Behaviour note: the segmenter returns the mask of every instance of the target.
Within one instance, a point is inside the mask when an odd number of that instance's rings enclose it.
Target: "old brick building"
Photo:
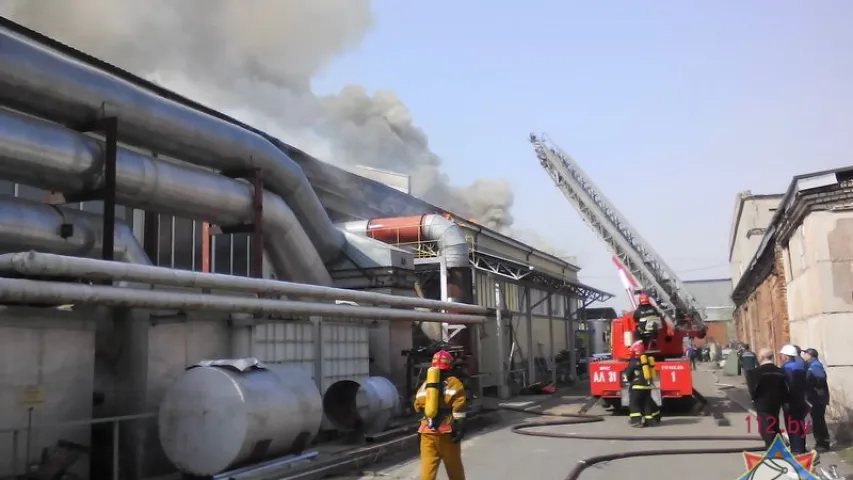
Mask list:
[[[749,343],[753,348],[772,347],[777,353],[783,344],[790,343],[817,349],[829,375],[835,413],[846,411],[848,416],[853,415],[853,300],[853,167],[795,177],[763,233],[763,238],[754,255],[735,282],[732,298],[735,304],[734,316],[737,339]],[[733,242],[738,242],[738,235],[732,235]]]

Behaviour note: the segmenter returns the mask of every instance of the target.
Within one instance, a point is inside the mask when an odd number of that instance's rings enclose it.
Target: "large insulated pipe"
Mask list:
[[[190,368],[166,391],[158,411],[158,432],[163,451],[176,468],[185,473],[196,476],[214,475],[242,462],[251,460],[260,461],[292,452],[298,453],[307,448],[318,432],[322,421],[322,400],[311,376],[295,366],[261,364],[255,359],[205,361]]]
[[[452,220],[443,215],[435,214],[426,214],[414,216],[376,219],[346,223],[342,226],[346,231],[357,233],[394,245],[415,245],[421,242],[435,242],[446,266],[446,300],[461,303],[473,304],[473,281],[469,255],[469,245],[461,228]],[[475,361],[476,357],[474,342],[470,331],[466,328],[458,333],[452,338],[450,343],[463,346],[470,355],[469,365],[476,372]],[[424,332],[435,339],[436,335],[425,328]]]
[[[324,261],[328,263],[339,257],[345,244],[345,237],[333,225],[301,168],[286,152],[287,146],[267,135],[218,112],[198,104],[145,80],[0,17],[0,101],[16,109],[68,125],[76,125],[105,116],[117,116],[120,141],[140,146],[195,164],[219,170],[231,170],[249,167],[263,169],[266,186],[291,207]]]
[[[119,148],[117,153],[116,176],[116,197],[118,203],[132,207],[230,226],[251,222],[253,218],[253,187],[246,182],[228,178],[213,172],[156,159],[125,148]],[[103,143],[64,127],[22,114],[0,109],[0,178],[64,193],[76,193],[103,187]],[[329,286],[332,281],[320,257],[290,208],[279,196],[265,191],[263,219],[266,238],[265,247],[278,277],[295,281]],[[0,53],[5,47],[0,43]]]
[[[191,311],[212,311],[232,313],[239,312],[281,316],[304,315],[320,315],[334,318],[434,322],[445,322],[457,324],[481,324],[489,320],[485,316],[439,313],[411,310],[291,301],[287,300],[251,298],[247,297],[124,288],[56,282],[0,278],[0,302],[18,303],[71,304],[98,305],[115,307],[161,309]]]
[[[330,423],[338,430],[348,432],[353,431],[366,434],[372,434],[379,433],[385,430],[392,419],[400,413],[400,396],[394,384],[384,377],[375,376],[365,378],[359,381],[351,380],[342,380],[331,384],[323,395],[323,410]]]
[[[63,255],[82,256],[100,255],[102,246],[102,228],[103,216],[71,208],[60,207],[9,196],[0,196],[0,251],[12,251],[26,248],[44,252],[51,252]],[[144,250],[134,236],[131,227],[117,220],[114,231],[114,252],[115,258],[124,262],[146,265],[151,263]]]
[[[400,307],[442,309],[450,309],[458,313],[488,314],[490,309],[482,306],[445,302],[435,300],[337,288],[293,283],[276,280],[259,279],[212,273],[205,273],[143,265],[130,265],[119,262],[32,252],[0,254],[0,272],[13,272],[30,276],[55,276],[97,280],[106,279],[117,281],[201,289],[234,291],[288,296],[296,299],[343,300],[366,304],[374,304]]]
[[[374,219],[362,221],[348,222],[342,226],[345,230],[395,245],[414,245],[419,242],[436,242],[446,264],[447,268],[469,267],[469,248],[464,234],[458,226],[451,220],[441,215],[435,214],[427,214],[414,216]]]

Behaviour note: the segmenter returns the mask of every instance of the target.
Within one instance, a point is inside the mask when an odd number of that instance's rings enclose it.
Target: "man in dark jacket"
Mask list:
[[[790,394],[788,401],[788,406],[785,412],[785,423],[792,454],[806,454],[806,431],[805,418],[808,412],[808,404],[806,400],[807,388],[806,372],[805,365],[794,345],[784,345],[780,352],[784,360],[782,368],[788,378]]]
[[[816,349],[808,348],[801,353],[806,365],[806,377],[807,399],[811,405],[812,431],[815,441],[815,450],[819,452],[827,452],[830,446],[830,439],[825,417],[826,411],[830,398],[826,372],[823,365],[818,359],[819,355]]]
[[[759,366],[746,372],[748,389],[757,414],[757,428],[768,450],[777,436],[781,434],[779,420],[780,412],[785,402],[789,397],[788,381],[785,372],[773,363],[773,353],[770,349],[764,348],[758,351]]]

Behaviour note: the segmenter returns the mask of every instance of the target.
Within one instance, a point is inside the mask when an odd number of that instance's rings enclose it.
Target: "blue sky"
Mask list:
[[[576,159],[623,214],[684,279],[728,277],[728,238],[736,192],[749,189],[756,193],[783,192],[794,175],[853,163],[853,2],[834,0],[815,2],[785,0],[596,2],[558,1],[501,2],[469,1],[402,2],[398,0],[373,0],[377,26],[358,49],[340,58],[314,83],[317,93],[334,92],[346,84],[359,83],[370,89],[393,89],[410,108],[416,121],[429,136],[432,149],[444,159],[444,170],[460,185],[479,177],[504,177],[512,180],[516,198],[513,212],[517,226],[534,230],[566,253],[579,257],[584,281],[617,294],[622,292],[605,247],[585,226],[539,166],[527,140],[528,132],[545,132]]]

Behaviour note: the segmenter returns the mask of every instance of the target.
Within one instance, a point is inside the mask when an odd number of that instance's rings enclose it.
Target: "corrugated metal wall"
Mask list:
[[[503,339],[505,343],[504,352],[508,355],[514,338],[517,344],[516,350],[526,361],[529,357],[528,325],[524,305],[524,287],[505,278],[490,276],[487,272],[475,271],[475,291],[478,304],[489,307],[495,308],[495,283],[500,284],[503,300],[507,309],[512,313],[512,329],[506,324]],[[488,326],[481,332],[480,351],[480,372],[486,375],[482,382],[484,387],[497,385],[498,360],[497,355],[496,332]],[[547,300],[533,308],[532,314],[533,356],[550,356],[550,334]],[[568,348],[567,335],[568,323],[562,319],[566,316],[564,295],[551,295],[553,326],[554,346],[555,352]],[[536,289],[531,289],[531,304],[535,304],[546,296],[546,292]]]
[[[367,326],[359,323],[329,322],[322,325],[323,376],[322,391],[326,390],[332,383],[342,380],[363,378],[369,375],[369,334]]]
[[[254,344],[252,350],[261,361],[268,363],[288,364],[298,367],[309,375],[313,375],[314,363],[313,326],[310,322],[300,321],[284,322],[267,323],[255,326],[253,330],[253,340]]]

